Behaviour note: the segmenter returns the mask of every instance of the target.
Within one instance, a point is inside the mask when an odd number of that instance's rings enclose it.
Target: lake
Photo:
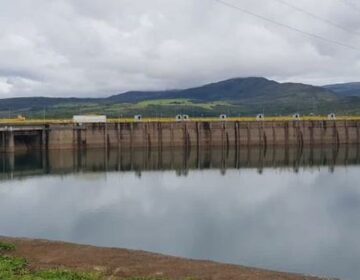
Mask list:
[[[360,157],[359,146],[323,147],[307,149],[241,149],[237,151],[216,149],[209,151],[175,150],[144,150],[122,151],[117,150],[39,151],[0,155],[0,235],[52,239],[87,244],[138,249],[190,258],[205,259],[283,271],[295,272],[357,280],[360,275],[360,218]]]

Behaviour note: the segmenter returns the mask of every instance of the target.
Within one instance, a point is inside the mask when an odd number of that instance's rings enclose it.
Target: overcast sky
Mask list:
[[[319,84],[354,81],[360,81],[360,5],[354,0],[282,0],[334,23],[326,23],[274,0],[222,0],[233,5],[265,17],[315,35],[353,47],[353,49],[322,41],[296,32],[244,13],[212,0],[0,0],[0,97],[29,96],[105,96],[135,89],[144,90],[184,88],[233,77],[263,76],[280,81],[292,81]]]

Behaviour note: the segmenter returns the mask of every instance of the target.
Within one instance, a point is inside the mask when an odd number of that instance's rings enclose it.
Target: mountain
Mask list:
[[[297,83],[280,83],[260,77],[251,77],[249,78],[235,78],[187,89],[156,91],[135,91],[122,93],[105,98],[57,98],[35,97],[4,99],[0,100],[0,117],[22,115],[29,117],[70,117],[75,114],[105,114],[111,117],[124,116],[132,116],[136,114],[142,114],[146,116],[173,116],[179,113],[184,113],[194,116],[213,116],[223,113],[236,116],[241,115],[253,115],[261,112],[270,115],[283,115],[298,112],[302,114],[317,113],[326,114],[330,112],[343,113],[360,113],[360,96],[343,96],[335,93],[332,89]]]
[[[330,100],[335,98],[335,95],[329,90],[319,87],[309,85],[292,83],[280,83],[263,78],[253,77],[248,78],[236,78],[209,84],[203,86],[182,90],[161,91],[149,92],[129,92],[116,95],[110,97],[109,100],[121,102],[130,102],[157,99],[179,98],[188,99],[199,101],[210,101],[225,100],[230,101],[253,100],[259,99],[264,100],[287,97],[288,98],[295,98],[301,95],[306,95],[310,98]]]
[[[328,85],[324,86],[324,88],[328,89],[334,92],[339,96],[356,96],[360,97],[360,82],[355,82],[353,83],[347,83]]]

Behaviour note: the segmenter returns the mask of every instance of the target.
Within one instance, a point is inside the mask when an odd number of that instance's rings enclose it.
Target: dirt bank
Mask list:
[[[314,277],[285,273],[276,272],[234,265],[223,264],[207,261],[192,260],[139,251],[134,251],[125,249],[111,248],[102,248],[84,245],[80,245],[61,242],[55,242],[43,240],[21,239],[0,237],[0,241],[12,243],[16,245],[16,250],[8,254],[25,258],[29,261],[29,268],[33,270],[55,268],[66,268],[87,271],[101,271],[107,276],[106,279],[121,279],[122,277],[139,276],[156,276],[167,277],[173,279],[182,279],[185,277],[191,277],[195,279],[213,279],[240,280],[244,279],[251,280],[256,280],[260,279],[273,280],[287,279],[289,280],[322,279]]]

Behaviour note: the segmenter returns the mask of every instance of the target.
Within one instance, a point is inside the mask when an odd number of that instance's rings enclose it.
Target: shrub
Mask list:
[[[15,245],[10,243],[0,242],[0,253],[6,251],[12,251],[16,249],[16,246]]]

